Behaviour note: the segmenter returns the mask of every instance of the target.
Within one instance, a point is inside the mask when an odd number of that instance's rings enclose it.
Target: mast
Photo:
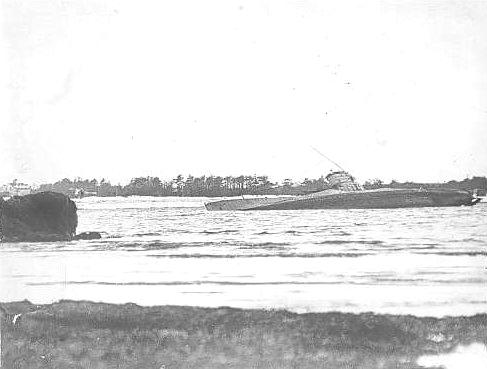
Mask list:
[[[328,160],[330,162],[343,171],[346,172],[346,170],[337,163],[328,157],[326,156],[317,149],[315,147],[311,146],[310,147],[321,156]]]

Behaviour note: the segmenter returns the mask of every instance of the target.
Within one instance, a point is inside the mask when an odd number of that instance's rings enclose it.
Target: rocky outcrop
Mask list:
[[[102,237],[100,233],[98,232],[93,231],[89,231],[87,232],[83,232],[74,236],[74,240],[86,240],[101,239]]]
[[[458,368],[485,368],[484,351],[480,346],[473,355],[459,355],[455,347],[487,342],[487,315],[432,318],[409,315],[382,315],[370,313],[357,314],[336,312],[298,314],[280,310],[247,310],[225,307],[216,308],[181,306],[156,306],[144,307],[133,304],[116,305],[111,304],[64,300],[48,305],[35,305],[25,301],[0,304],[4,316],[2,333],[3,367],[22,369],[61,368],[116,368],[120,369],[193,367],[208,368],[319,368],[425,368],[416,364],[421,355],[441,355],[450,361],[451,352],[470,364],[470,358],[479,365],[454,366]],[[424,366],[439,368],[441,360]]]
[[[0,198],[0,240],[3,242],[44,242],[72,240],[75,234],[78,221],[76,204],[66,196],[62,194],[53,192],[43,192],[22,196],[16,196],[6,201]]]

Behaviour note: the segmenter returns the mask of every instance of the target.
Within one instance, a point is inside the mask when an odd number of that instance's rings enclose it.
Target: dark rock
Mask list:
[[[72,240],[75,234],[78,220],[76,204],[66,196],[62,194],[53,192],[43,192],[39,193],[13,197],[7,201],[0,201],[0,240],[3,242],[44,242]]]
[[[83,232],[79,234],[74,237],[74,240],[85,240],[100,239],[102,238],[100,233],[98,232],[88,231],[90,232]]]

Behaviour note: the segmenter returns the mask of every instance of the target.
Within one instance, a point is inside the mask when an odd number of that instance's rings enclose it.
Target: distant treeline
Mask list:
[[[365,189],[371,189],[387,187],[390,188],[439,188],[460,189],[472,191],[477,190],[479,196],[485,196],[487,189],[487,177],[474,176],[474,177],[465,179],[461,181],[452,180],[444,183],[427,183],[405,182],[400,182],[393,180],[387,184],[378,179],[367,181],[363,184]]]
[[[93,195],[105,197],[114,196],[170,196],[215,197],[249,195],[296,195],[314,192],[329,188],[327,182],[323,176],[317,179],[311,179],[307,178],[299,182],[294,182],[290,179],[285,179],[282,183],[271,182],[267,176],[248,176],[242,175],[237,177],[229,176],[225,177],[215,176],[208,176],[194,177],[190,175],[186,177],[179,175],[174,180],[164,181],[156,177],[141,177],[133,178],[128,185],[113,185],[105,179],[99,181],[95,179],[90,180],[78,178],[74,180],[66,179],[50,184],[42,184],[36,191],[52,191],[59,192],[72,197]],[[386,187],[399,188],[450,188],[472,190],[477,189],[480,195],[485,195],[487,188],[487,177],[474,177],[458,181],[451,181],[444,183],[422,183],[393,181],[389,183],[385,183],[378,179],[366,181],[363,185],[365,189],[370,189]]]
[[[318,191],[326,188],[326,182],[324,178],[314,179],[307,179],[296,184],[290,179],[286,179],[281,183],[271,182],[267,176],[246,176],[242,175],[237,177],[229,176],[225,177],[215,176],[207,176],[195,177],[190,175],[186,177],[179,175],[174,180],[164,181],[156,177],[141,177],[133,178],[128,185],[113,185],[104,179],[100,181],[80,179],[71,180],[66,178],[52,184],[42,184],[36,191],[51,191],[60,192],[72,197],[81,195],[113,196],[130,196],[134,195],[145,196],[194,196],[211,197],[252,195],[294,195]]]

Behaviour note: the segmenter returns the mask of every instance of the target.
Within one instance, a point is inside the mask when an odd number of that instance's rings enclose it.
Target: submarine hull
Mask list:
[[[206,208],[211,211],[220,210],[293,210],[316,209],[375,209],[452,206],[473,205],[479,201],[470,192],[461,190],[441,189],[385,189],[354,191],[324,191],[310,195],[291,197],[251,199],[234,199],[217,201],[205,204]]]

